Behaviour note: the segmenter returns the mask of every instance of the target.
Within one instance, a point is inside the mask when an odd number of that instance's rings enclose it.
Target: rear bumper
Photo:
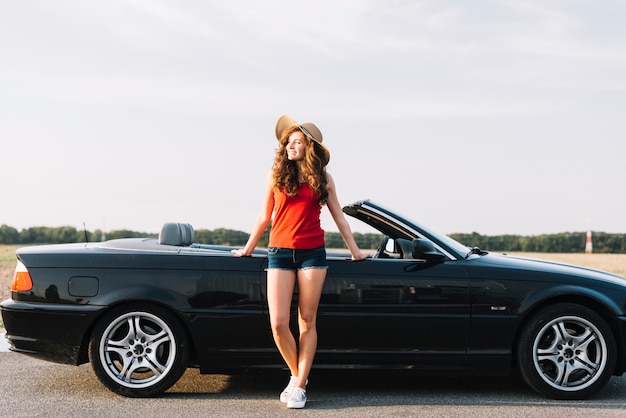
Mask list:
[[[87,347],[91,327],[95,319],[107,308],[103,306],[67,305],[15,301],[11,299],[7,299],[0,304],[0,309],[10,350],[53,362],[76,365],[87,362]]]

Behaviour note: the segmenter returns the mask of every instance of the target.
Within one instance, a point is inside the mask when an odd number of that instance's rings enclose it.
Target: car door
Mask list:
[[[267,260],[266,254],[255,254],[250,257],[236,257],[228,253],[221,255],[211,254],[208,249],[206,254],[200,253],[189,257],[185,264],[188,270],[185,277],[179,277],[177,287],[185,294],[186,308],[181,311],[191,318],[190,325],[201,364],[209,364],[214,368],[233,365],[237,367],[263,362],[276,363],[279,358],[274,352],[274,344],[269,326],[266,308],[265,288],[261,286],[261,280],[265,275]]]
[[[368,259],[356,262],[339,258],[329,258],[329,269],[319,308],[318,319],[319,342],[316,363],[340,361],[350,363],[389,363],[403,361],[413,364],[421,359],[426,363],[435,356],[465,356],[470,330],[470,309],[468,281],[462,269],[450,261],[438,264],[427,263],[422,260],[388,259]]]

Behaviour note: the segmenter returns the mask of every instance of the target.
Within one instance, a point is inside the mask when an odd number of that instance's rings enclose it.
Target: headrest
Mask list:
[[[195,235],[192,225],[185,223],[165,223],[163,226],[159,235],[158,242],[160,244],[178,246],[188,246],[193,243]]]

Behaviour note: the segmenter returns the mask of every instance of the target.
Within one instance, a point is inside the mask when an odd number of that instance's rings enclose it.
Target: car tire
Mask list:
[[[135,304],[117,307],[106,313],[97,324],[90,340],[89,349],[90,362],[99,380],[109,389],[118,394],[129,397],[153,397],[161,394],[178,381],[186,369],[189,357],[188,339],[181,323],[172,313],[160,307],[148,304]]]
[[[594,311],[581,305],[569,303],[562,303],[544,309],[533,316],[524,326],[519,339],[517,358],[522,376],[530,387],[549,398],[566,400],[587,398],[603,387],[613,374],[617,356],[616,345],[614,335],[604,319]]]

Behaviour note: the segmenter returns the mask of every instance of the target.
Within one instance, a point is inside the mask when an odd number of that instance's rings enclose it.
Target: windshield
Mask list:
[[[447,247],[458,254],[465,256],[470,250],[470,248],[460,243],[444,234],[432,231],[416,223],[412,222],[417,228],[425,234],[427,238],[431,239],[431,240],[440,242],[442,245]]]
[[[360,206],[369,207],[375,210],[383,212],[388,216],[395,219],[416,232],[418,236],[428,239],[440,245],[457,254],[457,256],[465,257],[471,249],[468,247],[443,234],[431,230],[413,221],[406,217],[388,209],[378,204],[368,200],[368,201],[361,202]]]

